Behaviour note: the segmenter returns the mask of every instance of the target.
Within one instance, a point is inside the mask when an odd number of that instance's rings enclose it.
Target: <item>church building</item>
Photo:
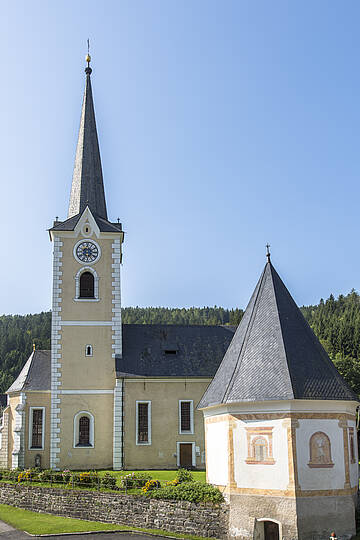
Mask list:
[[[314,539],[328,537],[332,529],[342,538],[350,538],[355,532],[355,510],[358,485],[358,462],[356,413],[359,400],[342,378],[304,318],[270,261],[270,255],[239,326],[145,325],[122,324],[120,275],[124,237],[121,223],[108,219],[92,93],[90,59],[88,55],[85,87],[68,214],[67,219],[55,221],[49,231],[53,247],[53,273],[51,351],[34,350],[17,378],[9,389],[1,426],[0,467],[23,468],[38,466],[55,469],[174,469],[179,466],[206,469],[208,482],[219,487],[230,504],[230,536],[242,540]]]
[[[90,60],[88,56],[86,78],[68,214],[64,221],[55,221],[49,231],[53,247],[53,273],[51,351],[34,350],[18,377],[8,390],[8,404],[4,411],[1,428],[0,468],[32,467],[39,463],[42,468],[65,469],[120,468],[135,469],[173,469],[179,466],[205,469],[205,453],[203,416],[196,406],[215,373],[233,336],[234,328],[226,326],[122,325],[120,274],[124,236],[121,224],[108,218],[92,92]]]

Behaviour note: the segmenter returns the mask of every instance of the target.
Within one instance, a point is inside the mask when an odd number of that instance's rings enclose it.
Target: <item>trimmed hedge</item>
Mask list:
[[[183,482],[173,486],[168,485],[162,488],[146,492],[145,496],[156,499],[173,500],[184,500],[195,503],[202,502],[211,502],[217,504],[224,501],[224,497],[218,489],[211,485],[195,481]]]

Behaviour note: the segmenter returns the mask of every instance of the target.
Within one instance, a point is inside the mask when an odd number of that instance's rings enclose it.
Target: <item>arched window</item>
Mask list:
[[[79,420],[79,429],[78,446],[90,446],[90,421],[89,417],[85,416],[81,416]]]
[[[85,351],[85,355],[88,356],[92,356],[93,354],[93,350],[92,345],[86,345]]]
[[[75,415],[74,420],[74,448],[87,447],[94,448],[94,417],[90,412],[86,411],[80,411]]]
[[[95,297],[94,290],[94,275],[90,272],[83,272],[80,277],[80,291],[79,298],[93,298]]]
[[[268,448],[267,441],[264,437],[259,437],[254,440],[253,444],[254,454],[254,459],[257,461],[262,461],[266,460],[268,456],[266,455],[268,454],[267,449]]]
[[[309,444],[310,448],[310,460],[308,464],[309,468],[330,468],[334,466],[334,464],[331,459],[331,445],[329,437],[325,433],[321,432],[316,432],[311,436]]]
[[[94,268],[86,266],[79,269],[75,277],[75,296],[74,300],[82,302],[95,302],[99,301],[99,278]]]

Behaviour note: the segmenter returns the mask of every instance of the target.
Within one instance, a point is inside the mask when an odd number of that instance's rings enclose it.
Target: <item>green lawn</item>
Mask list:
[[[184,535],[156,529],[148,529],[96,522],[62,517],[49,514],[33,512],[2,504],[0,504],[0,519],[10,525],[17,529],[22,530],[34,535],[47,534],[53,534],[96,531],[127,530],[139,531],[179,538],[186,538],[190,540],[202,540],[202,537],[198,537],[189,535]]]
[[[132,473],[145,473],[150,475],[154,479],[160,480],[161,483],[173,480],[177,474],[177,470],[156,470],[126,471],[119,471],[107,470],[97,471],[101,477],[107,472],[117,476],[118,480],[123,476]],[[194,480],[206,483],[206,475],[205,471],[192,471],[193,476]]]

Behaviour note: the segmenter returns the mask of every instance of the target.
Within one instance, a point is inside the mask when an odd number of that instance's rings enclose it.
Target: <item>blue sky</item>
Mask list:
[[[30,313],[51,308],[51,245],[46,231],[55,217],[66,218],[84,82],[86,39],[90,37],[93,73],[92,80],[110,220],[120,217],[126,232],[122,281],[123,305],[159,306],[217,305],[244,308],[265,262],[265,243],[271,243],[272,261],[299,304],[317,303],[322,298],[359,289],[360,127],[359,2],[153,0],[105,1],[2,1],[0,23],[1,77],[0,94],[1,202],[0,225],[3,232],[0,271],[0,313]]]

